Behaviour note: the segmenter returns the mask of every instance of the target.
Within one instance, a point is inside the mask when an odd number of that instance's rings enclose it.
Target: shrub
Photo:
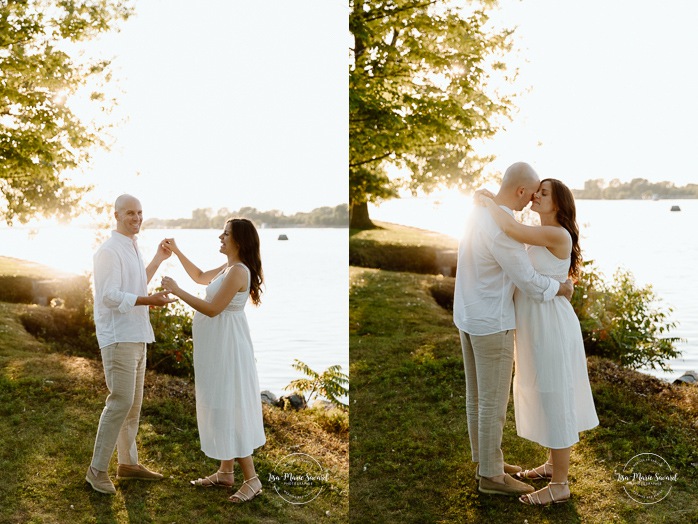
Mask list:
[[[99,355],[98,346],[91,314],[87,316],[84,311],[52,307],[34,306],[26,312],[20,315],[20,320],[27,331],[38,339],[48,343],[53,347],[68,354],[94,358]]]
[[[193,350],[192,327],[193,315],[182,302],[178,301],[163,307],[155,307],[150,309],[150,319],[155,335],[155,342],[148,347],[148,368],[173,375],[186,377],[191,379],[194,375],[193,362]]]
[[[21,276],[0,276],[0,302],[19,303],[31,303],[33,299],[33,279]]]
[[[388,244],[370,240],[360,240],[350,239],[349,264],[353,266],[365,267],[386,270],[430,274],[438,274],[455,275],[455,268],[457,260],[457,252],[453,250],[445,250],[437,247],[410,245]]]
[[[658,367],[665,371],[672,371],[665,361],[679,356],[680,352],[674,346],[681,338],[668,336],[669,332],[676,327],[676,323],[669,320],[672,308],[662,308],[660,300],[649,285],[643,288],[637,286],[631,273],[626,270],[617,270],[611,282],[606,282],[590,260],[585,262],[579,279],[575,286],[572,304],[580,322],[586,354],[607,358],[627,368]],[[446,309],[453,310],[454,279],[445,278],[433,284],[430,291],[436,302]]]
[[[666,361],[676,357],[681,353],[673,346],[682,339],[668,336],[669,331],[676,327],[676,323],[668,320],[673,310],[669,307],[663,308],[651,285],[640,288],[636,286],[634,278],[628,270],[618,269],[610,283],[604,281],[591,261],[585,263],[579,281],[576,283],[572,303],[580,321],[587,355],[596,355],[610,359],[629,369],[637,369],[643,367],[660,368],[665,371],[671,370]]]

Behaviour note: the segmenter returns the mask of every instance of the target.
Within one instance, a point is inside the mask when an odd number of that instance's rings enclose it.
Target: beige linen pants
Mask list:
[[[503,458],[501,444],[511,384],[514,358],[514,329],[484,336],[473,335],[460,331],[466,379],[466,405],[468,430],[471,447],[472,460],[479,463],[479,474],[484,477],[492,477],[503,474]]]
[[[143,388],[146,365],[146,343],[117,343],[102,348],[101,352],[107,387],[110,391],[100,418],[91,466],[100,471],[107,471],[115,446],[118,450],[118,464],[138,465],[138,454],[136,446],[136,439],[143,396]]]

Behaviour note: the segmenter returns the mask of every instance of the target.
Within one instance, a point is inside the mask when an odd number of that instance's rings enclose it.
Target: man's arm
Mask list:
[[[563,288],[559,282],[549,277],[541,275],[535,271],[526,251],[522,244],[510,238],[501,231],[493,238],[492,254],[507,275],[519,289],[535,300],[541,302],[550,300],[555,296],[567,293],[567,287]]]
[[[94,266],[94,275],[96,296],[94,300],[101,300],[102,304],[109,308],[116,309],[122,313],[126,313],[135,306],[162,306],[175,301],[164,292],[146,296],[139,296],[122,290],[121,263],[116,253],[108,249],[100,251],[95,257]]]
[[[146,276],[147,278],[146,283],[150,282],[162,262],[170,257],[172,253],[172,251],[164,247],[162,242],[158,245],[158,249],[150,264],[146,268]],[[157,305],[155,304],[148,304],[151,305]]]

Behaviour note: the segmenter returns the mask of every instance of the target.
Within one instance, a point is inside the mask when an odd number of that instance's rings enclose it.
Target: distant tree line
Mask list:
[[[689,199],[698,198],[698,184],[688,184],[682,187],[677,187],[674,183],[667,181],[653,183],[645,179],[636,178],[628,182],[622,182],[618,179],[614,179],[607,183],[602,179],[591,179],[586,181],[583,189],[572,189],[574,196],[579,199],[606,199],[610,200],[627,199]]]
[[[309,212],[300,212],[287,216],[278,210],[260,211],[252,207],[243,207],[236,211],[231,211],[226,208],[219,209],[215,214],[211,208],[195,209],[190,218],[167,219],[151,218],[144,221],[143,227],[153,229],[211,229],[222,228],[226,220],[233,217],[242,217],[251,220],[259,227],[285,227],[289,228],[304,227],[324,227],[328,228],[343,227],[348,227],[349,213],[347,204],[341,204],[334,207],[327,206],[316,208]]]

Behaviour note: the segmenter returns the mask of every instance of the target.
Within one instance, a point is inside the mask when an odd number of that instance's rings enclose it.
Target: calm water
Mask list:
[[[664,305],[673,307],[674,312],[671,318],[680,324],[672,334],[686,340],[677,346],[683,351],[682,357],[670,362],[673,372],[667,374],[657,370],[643,370],[653,375],[668,379],[675,378],[687,370],[698,370],[698,279],[695,275],[695,262],[698,258],[698,238],[695,234],[695,227],[698,222],[698,200],[620,201],[577,200],[577,214],[582,236],[581,245],[585,259],[593,260],[606,277],[610,278],[619,266],[631,271],[640,285],[650,284]],[[470,198],[451,194],[444,194],[430,199],[406,199],[391,201],[370,210],[372,218],[441,232],[459,238],[465,218],[471,207]],[[681,212],[671,212],[670,207],[675,204],[680,206]]]
[[[348,374],[348,266],[348,234],[346,229],[259,229],[266,286],[259,309],[248,303],[246,310],[255,349],[261,389],[269,389],[278,395],[284,394],[283,387],[302,375],[291,368],[294,358],[298,358],[317,371],[324,371],[328,366],[339,364],[344,372]],[[51,227],[34,230],[27,228],[0,228],[0,255],[35,261],[72,273],[92,272],[92,254],[96,248],[95,231],[81,228]],[[139,245],[147,262],[151,260],[160,239],[173,236],[184,253],[203,270],[217,267],[225,262],[225,257],[219,253],[219,230],[143,230],[139,236]],[[173,277],[184,289],[203,297],[205,287],[192,283],[174,256],[162,265],[149,286],[156,286],[164,274]],[[287,234],[289,241],[276,240],[281,233]]]

